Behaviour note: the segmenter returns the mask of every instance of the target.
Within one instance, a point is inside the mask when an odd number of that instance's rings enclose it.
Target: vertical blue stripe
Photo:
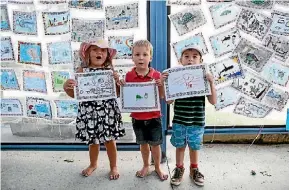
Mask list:
[[[286,126],[286,130],[289,131],[289,108],[287,108],[287,113]]]

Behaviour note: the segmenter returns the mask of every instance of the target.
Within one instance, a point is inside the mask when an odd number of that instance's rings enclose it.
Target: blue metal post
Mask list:
[[[289,131],[289,108],[287,108],[287,113],[286,126],[286,130]]]
[[[167,68],[167,14],[167,10],[166,1],[160,1],[162,0],[158,1],[150,1],[150,36],[150,42],[152,43],[154,50],[153,55],[153,59],[151,65],[153,68],[161,72],[165,69]],[[161,103],[162,112],[163,142],[163,143],[161,147],[162,151],[162,162],[165,162],[166,158],[166,140],[167,118],[167,106],[163,100]]]

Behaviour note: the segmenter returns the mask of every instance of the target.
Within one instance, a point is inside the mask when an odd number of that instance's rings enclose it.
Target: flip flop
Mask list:
[[[168,174],[165,174],[161,176],[156,170],[155,171],[157,175],[161,181],[164,181],[168,179]]]
[[[142,175],[140,171],[137,171],[136,173],[136,177],[141,178],[143,178],[150,175],[151,173],[149,169],[145,175]]]
[[[96,168],[93,169],[89,175],[86,170],[86,173],[85,170],[89,169],[87,168],[85,169],[80,173],[85,177],[87,177],[91,175],[96,169]]]

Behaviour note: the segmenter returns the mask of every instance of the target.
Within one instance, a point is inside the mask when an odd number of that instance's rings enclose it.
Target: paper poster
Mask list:
[[[287,102],[288,102],[289,96],[288,92],[281,90],[277,88],[271,87],[267,93],[262,101],[262,103],[263,103],[276,110],[281,112],[286,106]]]
[[[264,38],[263,45],[266,47],[274,51],[275,53],[275,58],[283,62],[285,62],[289,57],[289,40],[288,38],[284,36],[280,36],[271,34],[269,34]]]
[[[1,90],[20,90],[20,88],[16,74],[14,70],[12,69],[1,69]]]
[[[271,86],[271,83],[264,79],[251,72],[252,71],[245,70],[244,73],[245,73],[245,77],[243,78],[238,78],[233,80],[232,87],[236,89],[242,93],[260,102],[268,91]]]
[[[50,101],[42,98],[28,97],[27,96],[26,101],[27,117],[39,118],[46,119],[50,119],[51,121],[52,117],[51,105]]]
[[[76,73],[75,76],[76,81],[78,85],[76,86],[75,91],[75,98],[79,101],[89,101],[100,100],[117,98],[116,95],[116,88],[115,81],[113,77],[113,72],[110,70],[106,71],[99,71],[87,73]]]
[[[274,4],[274,1],[272,0],[235,0],[235,3],[240,6],[253,9],[272,9]]]
[[[42,4],[56,4],[67,3],[67,0],[40,0],[39,2]],[[68,0],[70,1],[72,0]]]
[[[213,106],[215,106],[216,111],[218,111],[232,105],[236,104],[239,98],[240,93],[233,88],[229,86],[227,86],[220,88],[216,89],[217,95],[217,103]]]
[[[201,4],[201,0],[167,0],[166,2],[167,6],[176,5],[182,5],[186,6],[199,5]]]
[[[20,63],[27,64],[31,64],[35,65],[42,66],[42,54],[41,43],[37,43],[27,42],[18,41],[18,62]]]
[[[240,41],[241,40],[241,36],[238,29],[234,27],[230,29],[215,35],[210,37],[210,41],[212,48],[214,52],[215,57],[219,57],[227,54],[232,52],[236,47]]]
[[[118,75],[119,74],[120,79],[125,79],[126,73],[127,73],[132,70],[132,69],[135,65],[131,63],[119,63],[114,65],[114,70],[117,71]]]
[[[224,82],[232,80],[238,78],[243,77],[244,75],[243,67],[237,55],[234,55],[230,57],[217,62],[209,65],[210,72],[211,72],[214,78],[214,83],[217,85]]]
[[[179,36],[181,36],[188,33],[205,24],[206,24],[207,21],[201,9],[202,8],[196,7],[198,8],[192,7],[178,12],[170,15],[168,16],[170,20],[174,26]]]
[[[130,36],[109,36],[108,38],[109,46],[116,49],[117,51],[117,53],[115,59],[132,59],[132,48],[134,36],[132,35]]]
[[[203,33],[199,33],[193,36],[177,42],[171,44],[171,45],[178,60],[181,58],[181,50],[182,52],[183,48],[187,47],[191,46],[190,47],[194,46],[199,48],[202,52],[204,56],[206,54],[208,53],[208,49],[206,45],[205,40],[202,34]]]
[[[48,43],[47,45],[49,60],[49,64],[53,65],[58,64],[67,64],[72,63],[72,51],[71,42],[69,41],[59,41],[61,42],[56,42]]]
[[[196,96],[200,96],[209,95],[211,94],[210,84],[209,84],[208,80],[205,79],[206,72],[206,68],[204,64],[199,64],[201,65],[182,66],[182,67],[171,68],[164,71],[168,73],[168,78],[164,81],[165,91],[166,100],[172,100],[190,97]]]
[[[41,71],[25,70],[23,70],[23,90],[26,91],[31,91],[43,93],[47,94],[47,87],[45,73]]]
[[[240,12],[240,8],[233,3],[219,3],[209,7],[209,9],[213,23],[214,27],[217,29],[234,22],[236,21]]]
[[[261,74],[263,77],[264,78],[270,82],[271,82],[278,85],[285,87],[287,86],[289,79],[289,67],[287,67],[283,65],[280,63],[273,61],[271,61],[267,64],[266,64]]]
[[[57,118],[73,118],[73,119],[77,117],[78,109],[78,102],[74,100],[55,100],[54,103],[55,103],[57,112],[56,115]]]
[[[103,8],[103,0],[69,0],[69,7],[72,8],[85,9],[102,10]]]
[[[82,63],[81,59],[79,55],[79,51],[78,50],[74,50],[76,51],[73,51],[73,68],[75,73],[79,68],[80,68]]]
[[[108,30],[129,29],[134,28],[138,28],[139,26],[139,4],[137,3],[130,3],[132,4],[127,4],[112,6],[106,6],[105,8],[106,28]]]
[[[273,55],[273,51],[271,51],[268,49],[267,49],[260,45],[255,44],[243,38],[237,46],[235,50],[234,49],[234,53],[238,53],[242,64],[243,64],[249,67],[257,72],[261,72],[266,63],[267,63],[272,56]]]
[[[8,13],[7,6],[8,5],[1,5],[1,11],[0,9],[1,19],[1,26],[0,30],[3,31],[9,31],[11,30],[10,26]]]
[[[238,28],[245,33],[250,35],[258,39],[258,40],[262,40],[270,29],[272,23],[272,19],[260,13],[255,12],[250,10],[242,9],[242,10],[239,15],[237,22],[237,28]]]
[[[273,21],[270,30],[273,34],[288,36],[289,36],[289,13],[282,12],[274,10],[272,14],[272,17]]]
[[[155,83],[156,82],[143,82],[141,83],[127,83],[122,87],[121,88],[120,95],[121,103],[120,105],[122,112],[128,113],[133,112],[142,112],[159,111],[160,109],[160,101],[158,88]]]
[[[17,11],[13,11],[13,31],[15,34],[34,35],[38,35],[37,30],[37,20],[36,11],[30,12]]]
[[[64,92],[63,86],[66,81],[70,78],[70,73],[67,71],[52,71],[51,74],[52,82],[53,92]]]
[[[104,31],[105,23],[104,19],[94,20],[88,20],[72,18],[72,27],[71,36],[71,40],[75,42],[94,42],[101,38],[102,40],[104,37]]]
[[[262,118],[266,117],[271,111],[273,109],[260,103],[249,99],[244,97],[240,97],[236,106],[233,112],[233,113],[241,115],[252,118]]]
[[[15,4],[32,4],[35,2],[32,0],[8,0],[8,3]]]
[[[6,99],[1,99],[1,117],[19,117],[23,116],[23,106],[20,100],[16,99],[8,99],[4,98]]]
[[[1,47],[0,45],[1,51],[1,61],[15,61],[13,46],[12,44],[11,37],[7,37],[7,36],[5,37],[1,37]]]
[[[62,12],[42,12],[42,14],[44,26],[45,35],[58,35],[65,34],[70,32],[70,11],[64,11]]]

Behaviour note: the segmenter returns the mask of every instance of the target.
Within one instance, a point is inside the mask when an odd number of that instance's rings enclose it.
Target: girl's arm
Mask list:
[[[64,90],[68,96],[71,96],[69,97],[74,98],[74,88],[76,84],[76,81],[73,79],[68,79],[64,84],[63,86]],[[79,68],[76,72],[77,73],[81,73],[83,72],[83,68]]]

